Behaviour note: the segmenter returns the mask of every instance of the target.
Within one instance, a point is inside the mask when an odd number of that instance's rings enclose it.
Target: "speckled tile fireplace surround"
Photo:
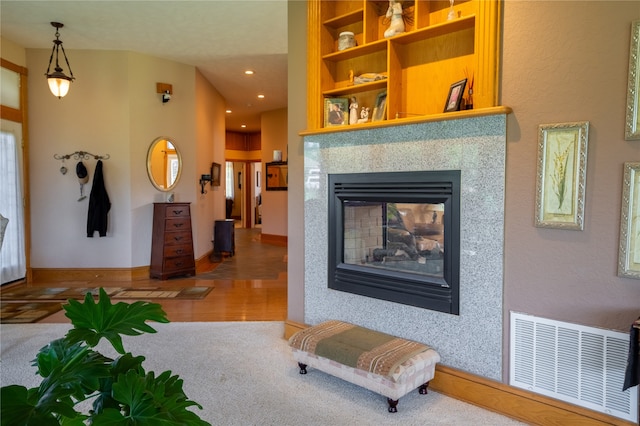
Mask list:
[[[320,168],[320,185],[318,189],[305,184],[305,323],[316,324],[327,319],[338,319],[429,344],[441,354],[443,364],[495,380],[501,380],[502,364],[502,336],[504,201],[506,138],[506,114],[486,116],[355,131],[310,135],[304,137],[305,174],[312,168]],[[460,271],[460,316],[452,315],[329,289],[327,284],[328,226],[327,174],[339,173],[413,171],[419,170],[461,170],[461,248]]]

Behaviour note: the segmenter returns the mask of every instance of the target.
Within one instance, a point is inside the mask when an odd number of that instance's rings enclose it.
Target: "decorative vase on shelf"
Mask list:
[[[452,20],[456,19],[456,15],[453,5],[454,7],[454,0],[449,0],[450,4],[450,8],[448,13],[447,20]]]

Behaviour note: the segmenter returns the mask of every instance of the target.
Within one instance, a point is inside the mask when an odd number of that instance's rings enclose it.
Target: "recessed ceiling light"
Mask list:
[[[245,73],[247,75],[253,75],[254,73],[254,71],[252,70],[245,70],[244,74]]]
[[[246,128],[248,126],[246,124],[242,124],[241,126],[242,128]]]
[[[229,114],[233,112],[232,111],[231,109],[227,109],[225,112]]]
[[[264,99],[265,97],[265,95],[263,94],[259,94],[257,97],[260,99]]]

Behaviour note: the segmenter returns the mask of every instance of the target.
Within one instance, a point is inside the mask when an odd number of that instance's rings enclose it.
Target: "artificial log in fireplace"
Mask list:
[[[460,171],[414,171],[405,172],[338,174],[329,174],[329,288],[380,299],[457,315],[459,311],[460,206]]]

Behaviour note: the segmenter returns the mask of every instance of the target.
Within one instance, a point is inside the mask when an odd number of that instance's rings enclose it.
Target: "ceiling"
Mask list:
[[[73,70],[73,49],[132,51],[195,66],[226,100],[226,107],[233,111],[226,118],[227,130],[243,132],[255,132],[260,130],[260,113],[287,107],[287,0],[242,0],[114,1],[100,0],[62,1],[0,0],[0,36],[26,48],[52,49],[55,30],[49,22],[62,22],[64,26],[59,33]],[[247,69],[255,70],[255,74],[249,77],[243,73]],[[39,72],[32,71],[31,76],[40,76]],[[47,64],[42,64],[42,72],[46,71]],[[78,81],[83,76],[73,73]],[[257,94],[263,94],[265,99],[258,99]]]

